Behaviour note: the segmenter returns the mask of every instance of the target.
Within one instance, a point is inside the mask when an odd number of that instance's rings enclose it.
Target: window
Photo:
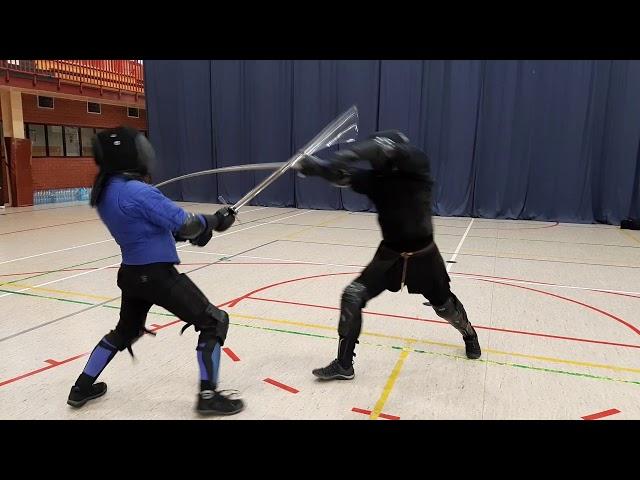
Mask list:
[[[53,109],[54,107],[54,101],[53,97],[42,96],[38,96],[38,107],[41,108]]]
[[[49,152],[49,156],[64,156],[63,137],[62,126],[47,125],[47,132]]]
[[[81,130],[81,155],[85,157],[93,157],[92,139],[95,134],[93,128],[87,128],[83,127]]]
[[[32,147],[32,157],[43,157],[47,156],[45,129],[45,125],[39,125],[27,124],[27,138],[31,139]]]
[[[33,124],[25,123],[25,136],[32,141],[32,157],[93,157],[94,154],[93,149],[92,140],[96,134],[105,129],[90,127],[66,126],[53,125]]]
[[[80,129],[77,127],[70,127],[67,126],[63,127],[64,131],[65,151],[65,156],[71,157],[76,156],[80,156]]]
[[[101,104],[92,102],[87,102],[87,112],[90,113],[97,114],[101,114]]]
[[[137,118],[139,118],[139,109],[134,107],[128,107],[128,114],[127,112],[128,117]]]

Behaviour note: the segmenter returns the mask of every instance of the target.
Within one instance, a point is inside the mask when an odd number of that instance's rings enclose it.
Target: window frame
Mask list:
[[[63,149],[64,157],[69,158],[82,158],[82,147],[81,128],[83,127],[78,126],[66,125],[62,125],[63,141]],[[73,128],[77,129],[78,135],[78,143],[79,155],[69,155],[67,151],[67,146],[66,129],[69,128]]]
[[[102,104],[97,102],[93,102],[87,101],[87,113],[94,115],[101,115],[101,108]],[[98,110],[100,111],[94,112],[89,110],[89,104],[99,105],[98,106]],[[86,127],[84,128],[88,128],[90,127]]]
[[[44,95],[37,95],[37,108],[49,110],[54,110],[55,108],[55,97],[51,97]],[[52,106],[50,107],[41,106],[40,103],[40,98],[51,98],[52,102]]]

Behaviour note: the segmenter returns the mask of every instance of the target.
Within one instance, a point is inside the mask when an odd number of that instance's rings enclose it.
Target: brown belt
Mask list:
[[[428,246],[420,250],[412,252],[403,252],[399,255],[404,259],[401,283],[401,287],[400,291],[402,291],[404,287],[406,279],[407,267],[409,258],[418,255],[426,253],[435,247],[435,243],[431,242]]]

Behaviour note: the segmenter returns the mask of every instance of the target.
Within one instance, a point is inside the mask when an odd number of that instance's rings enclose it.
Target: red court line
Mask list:
[[[380,413],[378,417],[383,418],[390,420],[400,420],[400,417],[383,413]],[[353,407],[351,411],[362,414],[369,415],[372,413],[370,410],[361,409],[356,407]]]
[[[246,262],[229,262],[224,261],[220,262],[214,262],[210,265],[304,265],[309,264],[304,262]],[[184,265],[198,265],[196,264],[181,264]]]
[[[581,417],[584,420],[595,420],[609,416],[619,413],[621,413],[620,411],[614,408],[615,409],[611,409],[604,411]]]
[[[255,293],[269,289],[276,286],[300,281],[310,279],[341,275],[352,275],[359,272],[340,272],[301,277],[279,282],[261,287],[217,306],[220,308],[226,305],[232,307],[236,305],[241,301],[250,297]],[[629,324],[623,320],[609,313],[584,303],[547,292],[517,285],[478,278],[477,280],[519,288],[547,295],[568,301],[596,311],[617,321],[624,324],[639,334],[640,333],[634,326]],[[68,362],[72,361],[88,354],[84,353],[67,359],[55,364],[50,364],[47,366],[7,380],[0,382],[0,387],[5,385],[55,367]],[[562,337],[545,334],[537,334],[540,336],[546,336],[550,338],[560,338],[571,340],[637,348],[639,346],[584,339],[574,339],[570,337]],[[163,325],[152,324],[156,330],[164,328],[181,322],[181,320],[176,320]],[[439,321],[407,317],[411,319],[426,321],[436,323],[442,323]],[[523,332],[514,331],[511,333],[533,334],[530,332]],[[321,306],[321,308],[335,308]],[[380,314],[382,315],[391,316],[390,314]],[[368,312],[366,313],[377,314],[374,312]],[[213,262],[217,264],[225,264],[223,263]],[[488,327],[479,327],[482,328],[490,328]],[[254,297],[251,299],[258,299]]]
[[[456,275],[485,278],[501,280],[506,280],[526,282],[537,283],[537,284],[553,286],[563,286],[561,285],[552,283],[533,280],[529,280],[509,277],[505,277],[485,275],[479,274],[459,272],[454,272],[449,275],[457,276]],[[601,293],[606,293],[616,295],[625,296],[633,298],[640,298],[640,295],[635,295],[619,292],[615,292],[592,288],[585,287],[584,291],[589,291]]]
[[[228,262],[199,262],[181,263],[177,266],[190,266],[213,265],[308,265],[308,262]],[[42,274],[62,272],[73,271],[86,271],[95,270],[101,267],[93,267],[89,268],[73,268],[54,270],[30,272],[20,272],[4,274],[0,274],[0,276],[16,276],[21,275]],[[119,269],[119,266],[109,266],[105,269]],[[321,263],[316,265],[322,265]]]
[[[599,290],[593,290],[593,291],[601,293],[606,293],[614,295],[629,297],[634,298],[640,298],[640,296],[636,295],[629,294],[620,292],[615,292]]]
[[[640,330],[631,324],[620,318],[610,313],[588,304],[559,295],[544,291],[518,285],[492,280],[478,278],[477,280],[518,288],[539,293],[577,304],[602,314],[624,325],[640,336]],[[275,283],[262,287],[223,304],[233,307],[241,301],[250,297],[254,294],[281,285],[311,279],[341,275],[352,275],[358,272],[341,272],[339,273],[322,274],[318,275],[301,277]]]
[[[479,281],[483,281],[514,287],[539,293],[567,301],[584,307],[602,314],[626,326],[638,335],[640,335],[640,331],[638,328],[624,320],[610,313],[588,304],[556,294],[519,285],[500,282],[493,280],[488,280],[478,279]]]
[[[273,287],[285,284],[292,283],[304,280],[317,278],[321,278],[329,276],[346,275],[359,273],[357,272],[341,272],[337,273],[323,274],[301,277],[279,282],[275,283],[262,287],[261,287],[241,296],[224,303],[222,306],[228,305],[229,307],[233,307],[243,300],[258,292],[273,288]]]
[[[475,230],[486,230],[509,231],[528,230],[541,229],[550,228],[558,226],[559,222],[557,221],[550,225],[539,226],[527,227],[505,228],[481,227],[476,227]],[[444,227],[465,228],[461,226],[459,227],[451,225],[452,226],[444,225],[440,225],[440,227]]]
[[[539,229],[550,228],[555,227],[559,225],[559,223],[557,220],[554,224],[550,225],[536,227],[528,228],[517,228],[521,230],[534,229]]]
[[[0,387],[14,382],[22,379],[36,374],[59,366],[77,359],[82,357],[88,355],[89,352],[74,356],[56,363],[52,364],[51,363],[46,366],[39,369],[34,370],[13,378],[0,382]]]
[[[183,321],[179,319],[165,324],[152,324],[152,327],[155,327],[149,330],[156,332],[155,331],[163,329],[178,323],[182,322]]]
[[[322,263],[304,262],[191,262],[178,264],[184,266],[217,265],[311,265],[323,265]],[[537,284],[562,287],[562,285],[552,283],[526,279],[486,275],[473,273],[455,272],[450,275],[457,276],[481,277],[476,279],[484,278],[502,280],[506,280],[537,283]],[[5,274],[0,274],[0,277],[5,276],[12,276],[51,273],[70,271],[85,271],[94,270],[100,267],[92,267],[90,268],[74,268],[44,271],[28,272],[20,272]],[[640,298],[640,295],[636,295],[619,292],[615,292],[592,288],[585,287],[584,290],[594,292],[628,297],[633,298]],[[364,266],[356,265],[346,265],[344,266],[364,268]],[[120,266],[111,266],[106,269],[118,269]],[[225,305],[232,303],[235,299],[224,304]]]
[[[36,213],[50,210],[66,208],[71,208],[80,206],[82,205],[70,205],[66,206],[55,207],[43,208],[34,208],[31,210],[26,210],[13,212],[9,212],[0,214],[0,216],[12,215],[17,214]],[[14,208],[32,208],[30,207],[11,207]]]
[[[94,267],[92,268],[62,268],[59,270],[46,270],[43,272],[27,272],[5,273],[0,273],[0,277],[13,277],[19,275],[35,275],[41,273],[45,273],[68,272],[72,272],[86,270],[94,270],[99,267]],[[119,268],[117,267],[106,267],[109,268]]]
[[[483,326],[474,324],[475,329],[487,330],[510,333],[550,338],[580,342],[585,343],[591,343],[640,349],[640,345],[634,344],[629,344],[588,339],[548,334],[542,333]],[[280,303],[287,304],[339,311],[340,308],[321,305],[258,297],[247,297],[246,300],[255,300],[276,303]],[[394,318],[448,325],[446,321],[416,317],[405,316],[371,311],[362,309],[362,312],[366,314]]]
[[[296,394],[300,391],[299,390],[279,382],[270,378],[264,378],[263,381],[270,384],[287,391],[291,393]]]
[[[23,232],[32,231],[61,226],[73,224],[83,223],[97,221],[100,219],[88,219],[90,220],[86,220],[70,222],[45,226],[32,228],[8,232],[0,233],[0,235],[6,235]]]
[[[82,357],[89,354],[89,352],[80,354],[58,362],[54,360],[50,359],[44,361],[49,364],[45,367],[31,371],[13,378],[0,382],[0,387],[28,377],[56,367],[72,361]],[[164,324],[150,324],[154,328],[149,329],[154,332],[161,329],[174,325],[178,323],[182,322],[182,320],[178,319],[171,322]],[[222,305],[217,306],[221,307]]]
[[[222,349],[231,359],[232,361],[236,362],[240,361],[240,359],[230,348],[226,347]]]

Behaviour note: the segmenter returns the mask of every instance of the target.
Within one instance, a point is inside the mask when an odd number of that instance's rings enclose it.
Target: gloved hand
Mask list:
[[[221,207],[214,215],[203,214],[206,224],[205,230],[200,235],[194,239],[190,240],[190,243],[196,246],[203,247],[211,240],[213,230],[220,232],[224,231],[231,227],[235,221],[235,212],[229,207]]]
[[[301,159],[296,162],[293,167],[299,174],[304,177],[311,176],[317,176],[322,173],[321,166],[321,160],[309,155],[304,155]]]
[[[181,242],[186,242],[188,239],[181,237],[179,233],[173,233],[173,236],[176,243]]]
[[[351,169],[348,164],[357,160],[357,156],[350,150],[338,151],[330,160],[325,160],[309,155],[305,155],[292,167],[297,170],[299,175],[304,177],[309,176],[318,176],[327,180],[337,186],[344,187],[350,184]]]
[[[231,207],[221,207],[214,215],[217,220],[217,224],[212,228],[218,232],[222,232],[226,230],[231,227],[234,223],[236,219],[236,214]]]
[[[188,240],[191,244],[196,246],[203,247],[208,244],[212,237],[212,230],[208,228],[204,230],[204,232],[194,239]]]

